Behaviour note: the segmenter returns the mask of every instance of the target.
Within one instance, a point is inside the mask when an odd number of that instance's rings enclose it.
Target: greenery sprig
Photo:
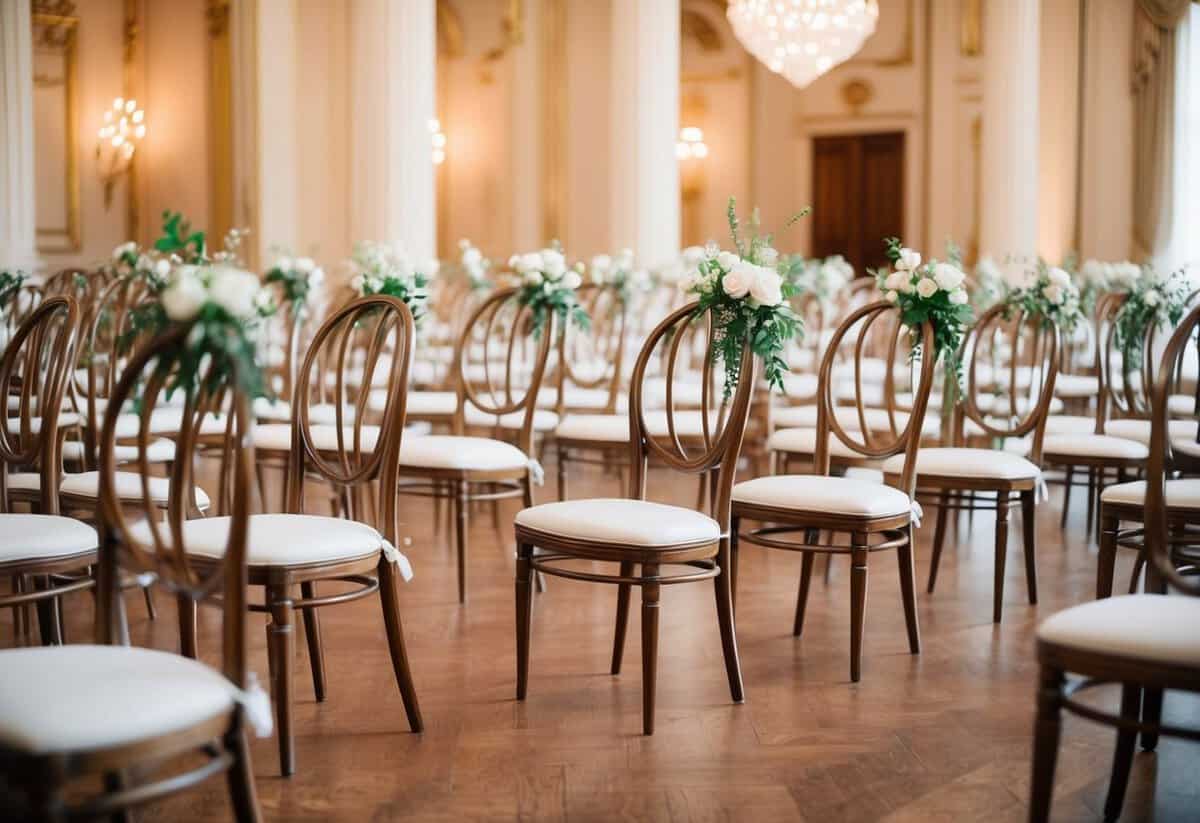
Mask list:
[[[418,268],[404,253],[395,250],[386,244],[374,242],[361,242],[356,244],[351,263],[356,273],[350,285],[361,295],[384,295],[396,297],[407,305],[416,324],[420,325],[427,313],[428,295],[427,287],[438,268],[436,260]]]
[[[15,297],[28,277],[25,272],[17,270],[0,270],[0,313],[7,312],[10,301]]]
[[[1072,333],[1083,319],[1079,291],[1068,272],[1063,268],[1048,265],[1044,260],[1039,260],[1031,282],[1023,287],[1010,290],[1005,298],[1009,308],[1018,308],[1028,314],[1042,318],[1043,324],[1054,323],[1065,333]]]
[[[303,257],[295,258],[284,256],[278,258],[266,274],[265,279],[266,284],[278,284],[284,301],[288,304],[293,317],[299,316],[306,308],[311,296],[323,286],[325,279],[325,272],[310,258]]]
[[[588,269],[588,278],[593,284],[608,286],[615,289],[623,303],[628,304],[635,291],[643,291],[649,288],[651,284],[650,274],[647,270],[636,267],[634,255],[631,249],[626,248],[614,255],[603,254],[592,257]]]
[[[1176,325],[1182,320],[1190,290],[1189,280],[1184,270],[1179,270],[1164,277],[1149,267],[1144,267],[1141,276],[1134,280],[1122,305],[1114,317],[1114,341],[1122,355],[1124,368],[1134,370],[1141,361],[1145,336],[1152,327],[1160,328],[1167,324]]]
[[[561,249],[556,242],[550,247],[538,251],[513,256],[509,261],[509,267],[521,278],[517,295],[518,304],[531,308],[533,337],[539,340],[546,327],[552,313],[559,318],[559,333],[563,335],[568,325],[584,330],[590,329],[590,317],[578,298],[577,289],[582,285],[581,264],[569,268]]]

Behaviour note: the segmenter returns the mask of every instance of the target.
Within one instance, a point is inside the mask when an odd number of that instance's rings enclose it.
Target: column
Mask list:
[[[614,248],[631,247],[643,265],[654,266],[668,262],[678,255],[680,244],[680,192],[678,163],[675,152],[679,126],[680,14],[679,0],[612,0],[612,76],[611,99],[612,135],[612,196],[610,216]]]
[[[0,268],[19,268],[30,272],[37,265],[35,224],[32,41],[30,4],[24,0],[0,1],[0,112],[4,113],[0,121]]]
[[[350,150],[351,156],[351,239],[385,241],[401,247],[416,261],[436,256],[436,201],[430,123],[435,116],[436,28],[436,0],[355,0],[350,12],[351,74]]]
[[[1007,0],[985,3],[984,38],[984,102],[982,144],[981,251],[1000,260],[1009,254],[1032,257],[1037,254],[1039,182],[1038,178],[1039,100],[1038,93],[1040,0]]]

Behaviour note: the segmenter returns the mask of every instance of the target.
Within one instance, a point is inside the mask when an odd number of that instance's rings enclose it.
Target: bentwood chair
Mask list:
[[[9,388],[6,397],[16,401],[17,423],[0,430],[0,512],[0,575],[12,581],[12,594],[0,594],[0,607],[13,607],[18,640],[32,627],[28,618],[28,605],[37,605],[42,643],[63,643],[61,596],[93,586],[90,568],[95,562],[98,539],[95,529],[74,519],[60,516],[57,487],[60,465],[62,403],[73,365],[78,323],[78,306],[68,297],[53,297],[40,304],[7,344],[0,359],[0,384]],[[39,496],[30,502],[33,514],[14,513],[6,503],[10,469],[30,471],[38,481]]]
[[[806,602],[816,553],[849,555],[851,559],[851,681],[860,680],[869,555],[879,551],[896,549],[910,650],[915,655],[921,650],[914,587],[912,528],[918,510],[913,500],[919,442],[934,371],[933,328],[926,322],[914,330],[921,352],[910,360],[912,331],[901,324],[898,308],[883,301],[866,305],[849,314],[834,333],[820,367],[813,475],[771,475],[739,483],[732,490],[732,585],[736,593],[738,545],[741,540],[760,546],[802,552],[803,562],[793,628],[795,637],[802,633]],[[889,419],[886,429],[868,425],[862,380],[855,381],[854,407],[859,426],[847,426],[836,412],[834,371],[838,349],[853,339],[855,373],[861,373],[861,359],[881,350],[889,367],[883,373],[884,396],[895,396],[898,370],[890,365],[911,362],[912,410],[898,413],[891,405],[885,411]],[[858,478],[829,476],[835,443],[858,457],[878,462],[898,454],[902,461],[889,486]],[[834,533],[850,533],[850,545],[834,545]],[[752,520],[764,524],[739,534],[742,520]],[[822,531],[830,533],[830,543],[818,542]]]
[[[526,507],[533,505],[532,485],[541,479],[541,469],[534,452],[535,421],[551,412],[535,408],[557,324],[552,313],[537,340],[533,338],[531,310],[519,303],[515,287],[494,291],[470,316],[459,339],[452,366],[456,370],[457,398],[452,434],[406,438],[400,450],[400,494],[450,499],[454,511],[459,603],[466,603],[468,576],[468,517],[472,502],[520,497]],[[502,428],[516,443],[489,437],[465,436],[467,407],[490,418],[498,434]]]
[[[1114,821],[1120,816],[1138,734],[1144,750],[1154,751],[1160,734],[1200,742],[1200,729],[1163,724],[1161,717],[1163,690],[1200,691],[1200,586],[1177,566],[1187,550],[1197,544],[1196,532],[1185,533],[1172,529],[1168,510],[1171,443],[1168,426],[1168,404],[1172,370],[1200,327],[1200,308],[1192,310],[1169,340],[1151,395],[1151,440],[1146,475],[1145,508],[1145,550],[1149,558],[1148,593],[1103,598],[1058,612],[1042,623],[1037,632],[1037,653],[1040,669],[1032,767],[1029,820],[1038,823],[1049,820],[1063,710],[1117,728],[1116,748],[1104,814],[1105,820]],[[1114,714],[1076,697],[1081,691],[1106,684],[1121,684],[1120,714]],[[1167,586],[1178,589],[1184,596],[1166,595]],[[1079,677],[1067,683],[1066,673]],[[1194,575],[1195,560],[1189,562]]]
[[[139,394],[142,420],[147,424],[168,375],[157,370],[187,345],[190,324],[173,327],[138,350],[115,389],[102,433],[99,504],[104,536],[97,569],[97,644],[0,651],[0,771],[16,792],[0,795],[0,817],[7,819],[67,820],[106,817],[125,819],[129,809],[193,786],[224,771],[238,821],[260,820],[245,728],[269,735],[270,712],[247,667],[245,644],[246,539],[254,457],[246,436],[251,423],[246,397],[234,394],[222,464],[222,487],[233,505],[219,563],[203,571],[190,563],[182,538],[185,531],[183,492],[192,482],[190,461],[176,461],[170,480],[176,495],[160,523],[161,510],[144,484],[137,505],[119,487],[114,450],[120,407]],[[225,616],[220,670],[179,655],[127,645],[117,577],[123,572],[151,573],[182,596],[197,599],[219,592]],[[205,411],[228,387],[215,376],[181,408],[180,448],[191,449]],[[137,446],[143,453],[150,440],[143,434]]]
[[[379,594],[389,652],[411,730],[421,733],[423,725],[404,642],[397,580],[413,575],[407,559],[398,551],[397,462],[405,420],[405,396],[414,335],[412,315],[401,300],[383,295],[359,298],[330,315],[316,333],[296,378],[296,402],[291,430],[292,444],[286,479],[287,513],[256,514],[249,517],[246,550],[249,585],[265,587],[265,602],[249,604],[249,611],[269,614],[266,633],[277,722],[281,773],[287,777],[295,772],[292,671],[295,654],[295,613],[303,615],[316,700],[326,699],[326,679],[318,609]],[[338,380],[333,402],[339,413],[333,425],[313,422],[306,399],[315,396],[312,384],[319,377],[318,362],[345,363],[348,351],[365,351],[362,372],[369,385],[378,378],[391,394],[379,425],[364,423],[367,392],[359,392],[351,402],[345,381]],[[220,561],[232,522],[228,517],[209,517],[185,522],[182,529],[195,563],[212,565]],[[347,518],[305,514],[305,479],[314,476],[340,492]],[[195,607],[181,614],[182,647],[188,656],[197,656]],[[352,583],[355,588],[322,595],[316,589],[318,582]]]
[[[742,702],[743,690],[732,611],[729,570],[730,494],[754,389],[754,361],[748,342],[743,349],[740,381],[729,402],[718,404],[712,370],[712,317],[694,318],[696,302],[671,312],[649,335],[632,370],[629,413],[631,482],[629,499],[601,498],[554,502],[526,508],[516,516],[517,700],[527,698],[534,572],[618,586],[617,614],[611,673],[620,673],[632,585],[642,589],[642,662],[643,732],[654,733],[660,594],[663,586],[713,579],[725,667],[733,701]],[[667,380],[671,382],[689,323],[702,323],[709,343],[705,348],[701,420],[714,422],[703,427],[702,445],[689,447],[674,432],[675,409],[669,403],[665,411],[669,433],[663,439],[648,432],[645,390],[648,366],[656,350],[665,351]],[[653,457],[677,472],[717,475],[712,488],[712,517],[692,509],[646,501],[648,461]],[[620,565],[616,573],[582,570],[569,564],[580,559]]]
[[[1026,580],[1030,605],[1037,602],[1035,511],[1039,489],[1043,483],[1039,466],[1045,424],[1060,359],[1060,330],[1050,321],[1003,302],[985,311],[968,333],[963,344],[967,382],[956,411],[954,446],[921,449],[916,461],[918,497],[924,505],[938,506],[927,592],[933,593],[951,510],[995,510],[993,620],[1000,623],[1004,590],[1010,506],[1015,502],[1021,507]],[[969,425],[976,439],[982,437],[1001,444],[1010,439],[1028,438],[1028,458],[1001,448],[970,448],[964,430]],[[883,465],[886,480],[896,483],[903,468],[902,461],[894,457]]]

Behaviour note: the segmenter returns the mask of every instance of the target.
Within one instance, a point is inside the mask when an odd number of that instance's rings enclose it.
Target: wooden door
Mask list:
[[[812,255],[819,258],[840,253],[853,265],[857,274],[864,275],[868,267],[877,267],[886,264],[883,237],[902,236],[904,223],[904,174],[905,134],[901,132],[817,137],[813,142],[813,174]]]

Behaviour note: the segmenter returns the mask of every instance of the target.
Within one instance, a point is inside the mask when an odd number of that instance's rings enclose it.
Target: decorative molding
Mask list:
[[[439,57],[450,59],[456,59],[464,55],[464,37],[461,16],[451,0],[438,0],[436,7],[436,24],[437,52]]]
[[[75,4],[70,2],[32,2],[33,52],[50,53],[61,59],[61,76],[34,75],[34,88],[62,88],[64,150],[62,159],[64,226],[35,226],[38,253],[74,253],[81,250],[82,238],[78,157],[81,148],[79,143],[77,105],[78,18],[74,16]]]
[[[869,66],[879,68],[894,68],[911,66],[914,62],[915,46],[915,26],[914,21],[916,0],[907,0],[905,7],[904,32],[902,39],[902,44],[898,53],[890,57],[882,58],[864,58],[860,57],[852,58],[840,65],[847,66]],[[930,11],[926,9],[926,17]]]
[[[489,50],[480,59],[479,75],[481,84],[489,85],[494,81],[493,66],[504,58],[512,48],[520,45],[524,40],[524,0],[508,0],[506,10],[501,19],[502,40],[500,45]],[[459,46],[460,52],[462,47],[460,42]],[[439,3],[439,13],[441,8]]]
[[[960,35],[960,54],[965,57],[976,57],[981,55],[983,50],[983,21],[982,0],[964,0],[962,9]]]
[[[542,146],[544,159],[543,176],[543,233],[545,242],[558,238],[566,248],[570,247],[565,235],[567,110],[566,55],[567,5],[559,0],[543,0],[541,26],[542,30],[543,122]]]
[[[973,118],[971,126],[971,146],[973,153],[972,171],[973,187],[973,204],[972,227],[967,246],[967,260],[972,262],[977,261],[980,251],[980,245],[982,217],[983,183],[982,148],[982,115],[978,114]]]
[[[720,52],[724,47],[723,39],[719,30],[706,16],[698,11],[681,8],[681,39],[694,41],[703,52]]]
[[[716,72],[681,72],[680,81],[685,84],[723,83],[740,81],[744,75],[742,67],[732,66],[722,71]]]

